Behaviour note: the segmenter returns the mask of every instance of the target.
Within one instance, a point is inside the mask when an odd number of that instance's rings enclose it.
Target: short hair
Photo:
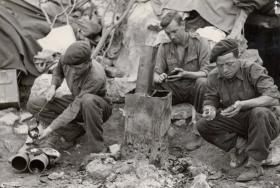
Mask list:
[[[211,63],[216,62],[218,57],[221,56],[225,55],[232,52],[233,54],[236,58],[239,57],[239,53],[238,44],[237,40],[232,39],[228,38],[229,39],[224,39],[218,42],[213,48],[211,52],[210,61]]]
[[[174,20],[180,25],[181,25],[183,20],[181,16],[177,13],[179,12],[174,11],[170,11],[172,12],[168,12],[166,15],[165,14],[161,20],[160,24],[163,29],[167,27],[172,21],[173,20]]]

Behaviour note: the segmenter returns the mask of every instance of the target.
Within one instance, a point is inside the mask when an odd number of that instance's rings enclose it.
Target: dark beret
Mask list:
[[[217,58],[220,56],[222,56],[232,52],[236,52],[238,55],[238,42],[236,40],[232,39],[224,39],[220,41],[213,47],[213,48],[211,52],[210,61],[211,63],[216,62]]]
[[[60,62],[61,60],[61,63],[69,65],[78,65],[83,63],[87,63],[90,61],[91,55],[91,48],[88,42],[84,41],[78,41],[76,42],[75,42],[68,47],[65,52],[61,57]]]

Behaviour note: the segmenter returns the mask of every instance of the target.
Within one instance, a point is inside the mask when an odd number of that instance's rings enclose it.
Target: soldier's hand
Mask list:
[[[45,96],[47,101],[51,101],[55,95],[55,86],[53,85],[52,84],[48,90],[47,89],[46,95],[47,96]]]
[[[222,111],[221,110],[221,115],[225,116],[226,117],[233,117],[239,113],[243,106],[243,105],[242,101],[236,101],[234,104]]]
[[[42,131],[42,134],[41,132],[38,139],[39,141],[40,142],[50,135],[53,131],[53,130],[50,126],[48,127]]]
[[[156,74],[154,78],[154,82],[157,83],[161,83],[167,78],[167,74],[165,73],[163,73],[159,75]]]
[[[206,119],[208,121],[213,120],[216,116],[216,109],[215,107],[210,105],[207,105],[203,107],[203,112],[202,117]]]
[[[168,79],[179,79],[183,77],[184,75],[184,70],[181,68],[173,68],[175,69],[171,71],[171,75],[168,76]]]

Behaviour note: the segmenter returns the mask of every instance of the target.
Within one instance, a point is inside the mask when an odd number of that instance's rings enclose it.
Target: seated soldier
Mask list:
[[[238,46],[235,40],[231,39],[224,39],[215,45],[212,51],[210,61],[217,63],[217,67],[208,74],[207,89],[203,106],[203,119],[197,122],[197,128],[201,136],[207,141],[215,145],[225,151],[234,151],[234,159],[237,161],[232,161],[231,166],[236,167],[241,165],[248,159],[246,170],[238,176],[237,181],[249,181],[262,175],[264,170],[261,166],[261,162],[267,158],[269,153],[269,148],[272,140],[278,136],[280,128],[278,118],[271,107],[279,104],[280,94],[273,80],[267,73],[266,69],[260,65],[255,63],[239,60]],[[244,138],[246,142],[240,145],[239,139]]]
[[[160,45],[157,53],[154,77],[154,82],[156,85],[156,89],[159,89],[172,91],[172,103],[175,104],[186,102],[191,102],[199,113],[200,113],[202,104],[206,82],[206,77],[208,73],[207,66],[209,64],[210,50],[209,45],[206,39],[203,39],[196,35],[184,31],[184,27],[182,24],[182,19],[178,13],[174,12],[169,12],[161,19],[161,25],[171,40],[171,42]]]
[[[88,152],[101,152],[104,148],[104,142],[102,134],[103,130],[101,125],[110,117],[112,108],[110,100],[106,96],[106,76],[103,67],[96,63],[91,63],[91,49],[89,44],[84,41],[78,41],[69,46],[61,58],[57,66],[54,70],[52,79],[52,83],[50,87],[47,91],[46,97],[36,98],[30,98],[27,104],[27,109],[41,120],[49,125],[40,135],[39,140],[42,145],[46,147],[55,147],[58,140],[56,135],[61,135],[67,141],[73,141],[86,131],[87,139]],[[65,77],[68,86],[72,94],[71,96],[65,96],[61,98],[55,97],[55,91],[61,84]],[[49,135],[54,132],[56,132],[50,136]]]

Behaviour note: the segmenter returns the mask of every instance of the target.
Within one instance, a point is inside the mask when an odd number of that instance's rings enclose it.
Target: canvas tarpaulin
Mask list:
[[[226,32],[228,32],[232,29],[236,16],[240,10],[241,9],[238,8],[233,4],[233,0],[178,0],[164,0],[165,1],[162,1],[161,9],[157,8],[157,13],[161,13],[159,11],[164,10],[162,9],[167,9],[185,12],[189,12],[194,10],[198,12],[202,18],[203,18],[210,23],[216,27]]]
[[[43,15],[40,9],[22,0],[0,0],[0,39],[1,43],[0,48],[0,69],[17,69],[22,71],[27,74],[31,74],[37,76],[40,74],[34,65],[33,61],[33,57],[36,53],[42,49],[36,41],[36,40],[45,36],[51,30]]]

